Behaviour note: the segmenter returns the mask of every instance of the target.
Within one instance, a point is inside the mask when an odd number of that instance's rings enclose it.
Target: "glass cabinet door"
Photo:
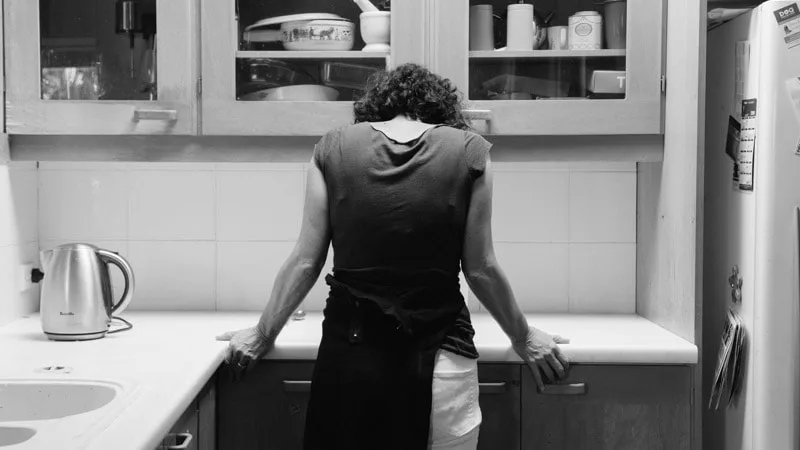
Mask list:
[[[385,69],[395,51],[392,38],[398,30],[406,30],[395,11],[390,0],[372,0],[373,11],[365,12],[352,0],[203,0],[201,13],[203,36],[203,134],[319,135],[337,126],[352,122],[352,102],[362,93],[368,78],[376,72]]]
[[[19,134],[193,134],[196,130],[196,97],[197,9],[192,0],[5,0],[5,19],[8,41],[6,57],[8,102],[7,121],[9,132]]]
[[[497,134],[655,134],[661,131],[661,80],[663,29],[663,0],[537,0],[533,3],[517,3],[499,0],[435,0],[433,4],[436,51],[432,59],[434,69],[455,81],[470,104],[470,116],[483,124],[484,131]]]

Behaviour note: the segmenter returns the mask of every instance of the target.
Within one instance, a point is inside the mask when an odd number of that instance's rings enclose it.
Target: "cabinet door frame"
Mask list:
[[[202,118],[202,135],[256,135],[311,136],[321,135],[330,130],[353,122],[353,102],[284,101],[278,102],[236,101],[235,59],[238,46],[238,35],[234,0],[201,0],[202,58],[202,76],[203,86],[201,114]],[[423,62],[424,55],[418,50],[424,47],[423,34],[423,9],[417,6],[424,0],[403,0],[392,5],[391,51],[387,57],[386,66],[404,62]]]
[[[640,0],[628,2],[628,22],[626,67],[627,79],[627,94],[624,100],[590,100],[482,101],[468,101],[469,109],[490,112],[484,128],[477,128],[487,134],[526,135],[597,135],[620,134],[663,134],[662,106],[664,99],[661,82],[664,71],[662,56],[664,41],[665,0]],[[467,92],[469,76],[469,55],[468,42],[469,0],[426,0],[430,2],[433,43],[430,64],[434,71],[452,80],[463,92]],[[486,112],[479,117],[487,118]]]
[[[197,112],[198,12],[196,0],[156,0],[157,34],[158,101],[90,100],[41,100],[40,17],[39,0],[6,0],[4,10],[5,33],[10,37],[6,43],[5,63],[8,70],[6,74],[6,127],[9,134],[102,135],[190,135],[197,133]],[[136,115],[148,111],[174,111],[177,120],[163,120],[164,113],[144,114],[136,121]]]

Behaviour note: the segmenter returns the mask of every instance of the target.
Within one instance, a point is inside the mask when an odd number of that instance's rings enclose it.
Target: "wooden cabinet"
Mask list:
[[[233,382],[229,376],[227,367],[222,366],[218,378],[218,450],[258,449],[263,450],[302,450],[302,442],[313,368],[313,362],[278,362],[270,361],[256,366],[248,375],[238,382]]]
[[[126,135],[195,134],[197,130],[197,95],[199,38],[197,0],[145,0],[129,1],[89,0],[4,0],[5,33],[11,38],[6,40],[6,124],[9,134],[102,135]]]
[[[352,100],[360,91],[370,73],[387,67],[391,62],[422,61],[422,53],[413,50],[423,47],[419,39],[424,35],[421,0],[407,0],[392,2],[389,18],[386,24],[392,30],[390,51],[361,51],[365,44],[360,28],[360,11],[352,0],[304,0],[289,2],[266,2],[254,0],[201,0],[202,60],[202,133],[209,135],[320,135],[338,126],[353,123]],[[254,32],[247,29],[263,19],[308,12],[334,14],[353,23],[353,34],[339,37],[352,37],[352,49],[339,51],[287,51],[281,42],[264,42],[256,33],[280,30],[281,24],[270,25]],[[271,101],[283,96],[286,91],[285,101]],[[325,43],[314,35],[312,41]],[[288,92],[298,89],[314,92]],[[332,39],[339,39],[333,29]]]
[[[543,392],[538,392],[535,382],[529,372],[523,370],[522,383],[522,448],[542,450],[681,450],[691,448],[691,435],[692,369],[687,366],[598,366],[578,365],[572,368],[569,378],[561,385],[547,386]]]
[[[156,450],[216,450],[216,381],[213,377],[175,423]]]
[[[504,18],[510,2],[502,0],[432,0],[430,4],[431,42],[432,52],[428,63],[433,70],[451,79],[464,93],[470,104],[468,115],[478,120],[475,124],[488,134],[523,135],[559,135],[662,134],[662,93],[665,2],[661,0],[628,1],[625,19],[627,26],[625,48],[608,48],[610,44],[603,39],[602,49],[592,50],[547,49],[547,42],[535,50],[469,50],[470,7],[479,4],[491,4],[495,15]],[[541,0],[534,2],[536,13],[551,26],[567,26],[570,16],[579,11],[597,11],[604,15],[604,26],[611,22],[611,11],[605,11],[602,3],[589,0]],[[495,48],[505,47],[506,20],[494,20]],[[616,3],[613,7],[625,7],[625,3]]]
[[[520,378],[522,365],[517,364],[480,364],[479,369],[480,394],[479,399],[482,416],[478,446],[478,450],[520,450],[520,434],[521,382]]]

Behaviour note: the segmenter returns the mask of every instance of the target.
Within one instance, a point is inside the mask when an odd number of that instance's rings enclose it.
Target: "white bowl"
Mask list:
[[[326,86],[316,85],[291,85],[267,89],[254,92],[240,96],[238,100],[251,101],[336,101],[340,93],[337,90]]]
[[[388,51],[390,42],[391,20],[391,13],[387,11],[374,11],[372,12],[364,12],[360,14],[360,29],[362,38],[367,45],[361,50],[366,51]]]

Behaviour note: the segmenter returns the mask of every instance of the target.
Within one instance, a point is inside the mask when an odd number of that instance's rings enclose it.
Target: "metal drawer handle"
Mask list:
[[[493,115],[491,110],[478,110],[466,109],[461,111],[464,117],[470,120],[476,120],[491,121]]]
[[[177,110],[157,110],[135,109],[134,112],[134,121],[143,121],[147,120],[156,121],[177,121],[178,115]]]
[[[539,394],[546,395],[582,395],[586,394],[586,387],[585,383],[581,382],[580,383],[562,384],[557,384],[545,385],[543,390],[539,390]]]
[[[283,388],[285,392],[310,392],[311,386],[311,381],[283,380]]]
[[[176,445],[171,445],[165,446],[165,450],[185,450],[189,448],[189,444],[193,441],[193,434],[186,432],[188,433],[169,434],[168,438],[174,437]]]
[[[491,395],[504,394],[506,391],[506,382],[498,382],[496,383],[479,383],[479,393],[482,395]]]

